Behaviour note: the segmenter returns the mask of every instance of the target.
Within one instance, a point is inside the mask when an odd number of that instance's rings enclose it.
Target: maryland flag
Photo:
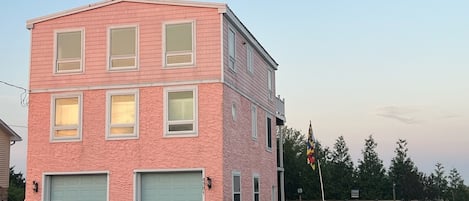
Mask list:
[[[313,135],[313,132],[311,122],[310,122],[308,134],[307,147],[307,164],[309,164],[314,171],[316,167],[315,164],[316,160],[315,155],[315,139]]]

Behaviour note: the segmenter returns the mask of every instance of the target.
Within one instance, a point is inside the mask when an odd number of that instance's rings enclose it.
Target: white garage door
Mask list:
[[[202,172],[175,172],[173,173],[141,173],[141,200],[144,201],[202,201],[203,185]]]
[[[98,175],[62,175],[50,176],[50,194],[49,196],[51,201],[107,201],[107,175],[103,174]]]

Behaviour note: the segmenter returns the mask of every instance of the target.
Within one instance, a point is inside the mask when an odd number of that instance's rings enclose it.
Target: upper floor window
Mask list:
[[[248,72],[252,74],[254,72],[253,61],[253,50],[252,46],[248,45],[246,45],[247,47],[247,68]]]
[[[235,43],[235,33],[230,27],[228,35],[228,44],[229,62],[229,68],[233,70],[235,70],[235,54],[236,50]]]
[[[272,148],[272,122],[270,117],[267,117],[266,120],[266,131],[267,129],[266,136],[266,144],[267,150],[271,150]]]
[[[138,32],[137,27],[121,27],[117,28],[110,28],[109,33],[109,70],[129,69],[133,69],[137,68],[138,37]]]
[[[165,104],[166,114],[165,119],[166,135],[181,134],[196,134],[197,130],[197,92],[196,87],[180,87],[176,88],[171,88],[165,89]]]
[[[55,63],[55,73],[80,72],[82,71],[83,49],[83,30],[76,30],[74,31],[66,31],[56,32]]]
[[[51,133],[51,141],[64,140],[81,140],[81,121],[82,123],[81,114],[81,110],[82,98],[81,94],[69,94],[67,95],[57,95],[52,96],[52,105],[51,120],[52,124]]]
[[[268,86],[268,96],[269,100],[272,100],[274,95],[273,92],[273,74],[272,70],[268,70],[268,81],[267,79],[268,83],[267,82]]]
[[[107,103],[108,107],[107,118],[107,139],[116,138],[134,138],[138,136],[138,90],[127,90],[125,91],[112,91],[107,93]]]
[[[194,40],[195,36],[194,31],[194,22],[184,22],[182,23],[169,23],[164,25],[165,35],[164,33],[165,41],[165,66],[171,66],[194,65],[194,57],[195,53],[194,48]]]

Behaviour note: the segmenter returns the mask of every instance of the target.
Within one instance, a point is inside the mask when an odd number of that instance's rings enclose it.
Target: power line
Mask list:
[[[28,90],[26,88],[9,83],[4,81],[0,80],[0,83],[2,83],[8,86],[13,87],[24,91],[20,94],[20,103],[23,107],[27,107],[29,103],[28,96]]]

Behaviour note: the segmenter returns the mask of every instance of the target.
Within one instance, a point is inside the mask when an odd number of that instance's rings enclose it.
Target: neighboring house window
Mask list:
[[[229,68],[233,70],[235,70],[235,54],[236,50],[235,43],[235,32],[231,29],[229,29],[228,38],[228,43],[229,61]]]
[[[182,23],[169,23],[164,25],[165,35],[164,33],[165,41],[165,66],[170,66],[193,65],[194,63],[194,50],[195,52],[194,43],[195,36],[194,31],[194,22],[186,22]]]
[[[248,72],[252,74],[254,69],[253,68],[253,50],[252,46],[248,45],[246,45],[247,47],[247,68]]]
[[[273,72],[270,70],[268,70],[268,96],[269,100],[272,100],[273,96],[273,79],[272,81],[273,76]]]
[[[66,31],[56,32],[55,63],[55,72],[57,73],[78,72],[82,72],[83,49],[83,30],[76,30],[74,31]]]
[[[165,104],[166,114],[165,119],[166,135],[179,134],[196,134],[197,123],[197,92],[196,87],[181,87],[177,88],[171,88],[165,89]]]
[[[253,178],[253,200],[256,201],[260,201],[260,191],[259,184],[260,186],[259,181],[259,177],[258,175],[254,175]]]
[[[239,172],[233,172],[232,178],[233,182],[233,187],[232,191],[233,195],[233,201],[241,201],[241,176]]]
[[[107,139],[130,138],[134,138],[138,136],[138,90],[127,90],[125,91],[111,91],[107,93],[107,102],[108,106],[107,115]]]
[[[52,120],[51,138],[53,141],[66,140],[81,140],[81,126],[82,120],[81,116],[82,100],[82,94],[71,94],[69,95],[53,95],[52,98],[52,116],[51,114]]]
[[[109,33],[109,70],[129,69],[133,69],[137,68],[138,36],[138,32],[137,27],[121,27],[117,28],[110,28]]]
[[[267,128],[265,129],[267,130],[266,137],[266,142],[267,140],[266,145],[268,150],[271,150],[272,148],[272,127],[271,118],[269,117],[267,117],[266,124]]]
[[[252,131],[252,137],[253,139],[257,139],[257,108],[253,103],[251,106],[251,117],[252,123],[251,121]]]

